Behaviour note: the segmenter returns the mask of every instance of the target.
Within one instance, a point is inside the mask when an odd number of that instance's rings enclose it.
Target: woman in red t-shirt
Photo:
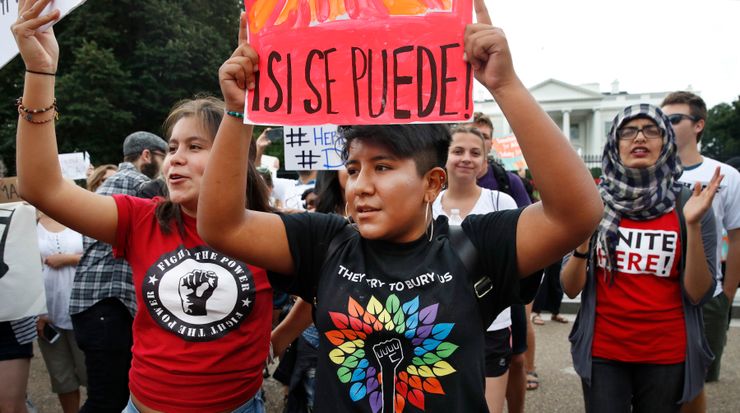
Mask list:
[[[697,323],[698,304],[713,291],[712,238],[711,202],[722,178],[717,171],[710,185],[704,191],[698,184],[684,205],[681,201],[682,187],[677,183],[682,171],[670,122],[658,107],[644,104],[627,107],[616,116],[603,155],[603,176],[599,187],[605,206],[605,213],[595,235],[576,249],[563,269],[561,279],[565,293],[572,298],[582,293],[580,310],[572,334],[574,366],[582,378],[586,412],[675,412],[701,388],[690,376],[702,373],[703,363],[701,323]],[[683,204],[684,225],[677,210]],[[694,384],[684,387],[684,380]]]
[[[52,30],[36,31],[44,24],[59,17],[58,11],[39,17],[44,2],[28,1],[20,4],[19,19],[13,26],[13,32],[27,70],[17,130],[18,175],[23,197],[55,220],[85,235],[113,245],[114,255],[125,258],[131,266],[138,310],[133,323],[133,357],[129,374],[130,401],[124,412],[156,413],[161,411],[185,413],[208,412],[265,412],[260,392],[263,367],[268,354],[272,295],[265,270],[240,262],[210,249],[197,234],[196,217],[203,173],[218,129],[226,113],[224,103],[214,97],[182,101],[173,108],[164,125],[169,149],[163,161],[162,173],[168,190],[167,198],[143,199],[125,195],[105,196],[87,191],[63,179],[58,161],[55,134],[54,76],[58,60],[58,47]],[[250,208],[270,211],[266,187],[254,168],[251,160],[246,165],[249,187],[246,198]]]

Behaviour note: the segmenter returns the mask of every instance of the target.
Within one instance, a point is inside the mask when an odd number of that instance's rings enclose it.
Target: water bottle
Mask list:
[[[455,209],[453,208],[449,217],[448,220],[449,225],[454,225],[458,226],[461,225],[461,224],[463,220],[461,216],[460,215],[460,211],[459,209]]]

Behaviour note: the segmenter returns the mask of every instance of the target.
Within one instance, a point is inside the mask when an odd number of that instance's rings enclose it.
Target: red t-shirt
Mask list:
[[[118,226],[114,255],[127,259],[132,268],[138,308],[133,325],[134,337],[133,358],[129,376],[131,393],[148,408],[177,413],[216,412],[233,409],[253,397],[261,386],[263,368],[268,352],[271,324],[272,292],[264,270],[236,261],[213,250],[197,235],[195,219],[183,214],[185,233],[182,237],[173,221],[170,235],[162,232],[154,214],[157,201],[116,194],[115,199],[118,209]]]
[[[685,358],[686,342],[685,324],[678,267],[681,253],[679,220],[675,211],[649,221],[635,221],[623,218],[619,228],[619,242],[615,253],[617,269],[612,286],[604,276],[604,250],[597,249],[599,264],[596,270],[596,312],[592,356],[613,360],[657,364],[674,364],[683,362]]]

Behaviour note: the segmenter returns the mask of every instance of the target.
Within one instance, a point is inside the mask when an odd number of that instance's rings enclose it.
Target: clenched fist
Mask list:
[[[183,311],[189,315],[198,316],[207,315],[206,306],[206,301],[210,298],[217,287],[218,283],[218,278],[215,272],[209,271],[195,270],[183,276],[182,276],[179,283],[178,290],[181,299]]]

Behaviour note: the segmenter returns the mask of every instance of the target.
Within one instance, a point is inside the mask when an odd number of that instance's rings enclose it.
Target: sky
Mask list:
[[[610,92],[613,80],[619,80],[619,90],[634,93],[659,92],[690,89],[700,93],[710,108],[719,103],[737,101],[740,91],[740,0],[535,0],[485,0],[494,25],[503,29],[508,39],[517,73],[528,88],[551,78],[574,84],[600,83],[601,92]]]

